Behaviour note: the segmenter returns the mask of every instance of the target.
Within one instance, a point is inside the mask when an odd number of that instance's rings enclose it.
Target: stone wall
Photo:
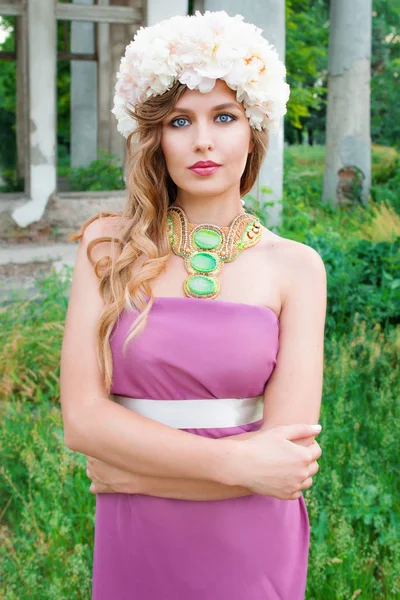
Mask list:
[[[29,237],[33,241],[37,241],[36,236],[46,237],[50,239],[63,241],[67,239],[69,233],[79,230],[82,223],[100,211],[122,212],[125,206],[126,192],[122,191],[111,191],[109,192],[88,192],[83,194],[76,192],[53,194],[46,206],[44,214],[39,221],[23,228],[18,226],[12,218],[11,214],[14,209],[26,202],[27,198],[16,195],[0,196],[0,241],[7,242]]]

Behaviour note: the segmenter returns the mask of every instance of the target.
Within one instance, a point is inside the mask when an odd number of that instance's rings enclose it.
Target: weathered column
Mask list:
[[[243,0],[204,0],[204,9],[212,11],[224,10],[231,16],[241,14],[246,22],[252,23],[263,30],[262,34],[276,49],[281,60],[285,62],[285,0],[255,0],[251,2],[243,2]],[[283,154],[284,126],[282,118],[279,131],[275,133],[270,133],[268,150],[267,155],[262,165],[256,182],[250,194],[258,200],[261,204],[265,202],[273,202],[272,206],[268,207],[269,220],[266,227],[276,226],[281,223],[282,200],[283,192]],[[272,190],[267,194],[262,191],[264,187]]]
[[[95,61],[85,61],[71,60],[71,167],[86,166],[97,158],[97,65]],[[95,27],[93,23],[72,21],[71,26],[71,51],[75,53],[84,53],[91,54],[95,52]],[[81,4],[92,5],[94,0],[73,0],[73,4]]]
[[[371,178],[370,100],[370,72],[371,50],[372,0],[355,0],[351,2],[344,0],[331,1],[328,76],[328,100],[326,130],[326,152],[323,197],[324,203],[332,199],[334,204],[345,200],[346,192],[345,187],[352,188],[351,179],[358,171],[361,177],[361,187],[356,195],[365,204],[368,200]],[[342,169],[342,178],[338,172]]]
[[[28,20],[29,102],[30,133],[29,138],[30,170],[30,200],[25,204],[15,209],[12,213],[12,217],[20,227],[24,227],[41,219],[50,195],[55,192],[56,186],[56,35],[56,21],[54,11],[54,0],[31,0],[27,4]]]

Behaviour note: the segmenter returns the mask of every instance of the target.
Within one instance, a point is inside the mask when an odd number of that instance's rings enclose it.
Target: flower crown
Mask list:
[[[135,106],[153,96],[161,95],[172,87],[177,80],[192,90],[197,89],[203,93],[211,92],[217,79],[223,80],[236,94],[237,101],[242,102],[251,127],[261,130],[279,131],[279,119],[287,112],[286,105],[291,89],[285,81],[286,69],[273,46],[261,35],[262,30],[252,24],[244,22],[241,14],[231,17],[224,11],[201,13],[197,10],[194,16],[176,16],[149,27],[141,27],[136,33],[132,42],[126,47],[125,54],[121,59],[115,91],[113,112],[118,120],[117,130],[126,137],[135,130],[136,122],[125,109],[135,112]]]

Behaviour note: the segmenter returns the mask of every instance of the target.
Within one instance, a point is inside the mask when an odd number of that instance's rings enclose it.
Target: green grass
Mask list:
[[[400,379],[400,319],[399,236],[392,227],[398,217],[396,206],[398,194],[390,161],[397,160],[390,149],[374,149],[374,185],[388,200],[388,213],[381,197],[374,207],[341,207],[336,210],[320,204],[324,156],[322,148],[286,148],[284,224],[278,233],[311,245],[321,253],[328,272],[328,310],[325,337],[325,366],[321,420],[323,430],[318,439],[324,452],[319,460],[320,470],[311,489],[304,492],[311,524],[311,543],[306,600],[351,600],[359,597],[369,600],[400,600],[400,550],[398,541],[400,482],[398,451],[400,435],[399,403]],[[53,272],[49,278],[37,280],[42,300],[20,300],[0,309],[0,450],[2,457],[0,476],[0,579],[3,585],[0,597],[6,600],[90,599],[95,499],[89,491],[90,480],[86,477],[84,457],[65,448],[59,398],[59,359],[67,301],[67,285]]]

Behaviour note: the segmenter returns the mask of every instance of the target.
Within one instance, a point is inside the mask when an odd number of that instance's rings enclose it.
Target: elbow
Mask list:
[[[68,426],[64,425],[64,440],[65,446],[69,449],[73,451],[79,451],[79,446],[76,432],[72,430],[71,426]]]
[[[80,451],[80,441],[79,441],[81,437],[80,432],[80,428],[78,428],[75,421],[65,417],[63,414],[64,438],[64,443],[66,447],[73,451]]]

